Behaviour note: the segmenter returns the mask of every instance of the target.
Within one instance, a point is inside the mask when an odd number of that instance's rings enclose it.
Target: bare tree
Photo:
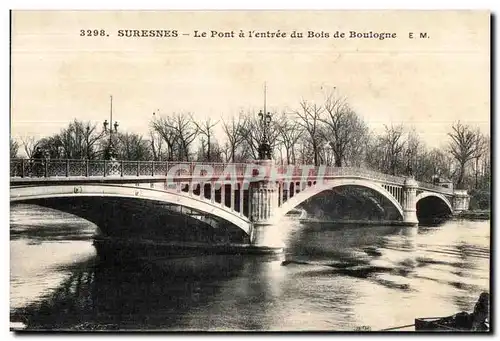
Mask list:
[[[432,179],[432,177],[436,175],[440,177],[444,177],[449,179],[453,178],[455,174],[455,170],[451,166],[453,161],[448,153],[438,148],[434,148],[425,154],[419,157],[422,167],[428,170],[425,177],[422,179],[428,181]]]
[[[366,147],[369,141],[368,128],[364,121],[359,118],[352,121],[352,133],[351,138],[347,146],[345,153],[345,164],[349,166],[361,167],[364,163],[364,156],[366,153]]]
[[[384,160],[385,154],[382,148],[380,138],[372,132],[367,133],[367,142],[365,146],[364,164],[369,168],[372,169],[383,172],[384,168]]]
[[[97,148],[99,142],[105,143],[102,140],[105,135],[105,131],[98,132],[95,124],[81,121],[75,119],[74,121],[69,124],[67,128],[62,129],[59,134],[54,135],[51,139],[44,139],[43,149],[51,151],[51,154],[55,154],[60,155],[58,151],[61,147],[65,158],[72,159],[95,159],[103,152]]]
[[[224,146],[224,150],[226,150],[226,161],[230,161],[234,162],[235,158],[236,150],[244,140],[243,133],[243,129],[245,124],[245,120],[244,116],[240,113],[237,118],[233,117],[231,119],[229,122],[222,121],[222,126],[226,136],[227,142]]]
[[[348,158],[354,159],[360,156],[362,146],[366,139],[367,129],[366,125],[362,120],[352,109],[347,103],[345,98],[335,97],[332,93],[326,97],[323,114],[327,117],[321,117],[320,121],[326,125],[326,129],[324,129],[324,137],[329,143],[335,157],[335,166],[341,167]]]
[[[320,120],[323,109],[322,107],[316,104],[311,104],[304,100],[300,104],[301,108],[299,110],[295,111],[295,115],[299,118],[298,123],[304,130],[308,135],[308,140],[312,148],[313,157],[314,165],[319,167],[320,161],[320,153],[322,145],[324,135],[321,129],[321,124]]]
[[[404,129],[402,124],[395,126],[391,125],[391,127],[385,126],[385,133],[381,139],[383,145],[386,152],[385,159],[389,168],[385,170],[390,172],[390,174],[395,175],[398,173],[398,166],[399,168],[403,157],[402,153],[403,153],[405,146],[405,142],[403,137]]]
[[[23,146],[25,152],[28,158],[31,158],[39,144],[39,140],[36,140],[35,137],[31,136],[27,137],[25,137],[21,138],[21,142]]]
[[[483,153],[481,169],[481,177],[479,185],[479,187],[487,189],[489,189],[491,185],[491,144],[489,135],[485,136],[486,140],[486,144],[484,153]]]
[[[200,140],[200,144],[197,152],[196,161],[208,161],[207,158],[205,151],[207,142],[206,141],[204,137],[203,136]]]
[[[213,141],[211,145],[211,162],[223,162],[225,161],[223,147],[221,147],[219,143],[217,141]]]
[[[223,159],[224,162],[228,162],[233,161],[231,154],[231,147],[228,141],[225,141],[225,142],[220,148],[221,155]]]
[[[160,134],[152,128],[150,128],[149,133],[149,139],[150,147],[154,162],[155,161],[160,161],[164,158],[163,141],[163,140]],[[167,158],[168,160],[168,155]]]
[[[174,117],[170,116],[164,117],[155,117],[151,122],[151,127],[165,142],[167,146],[167,160],[172,161],[174,157],[175,148],[178,142],[179,138],[177,130],[174,128],[176,121]],[[155,145],[159,146],[158,139]],[[153,138],[152,141],[156,141]]]
[[[48,154],[51,159],[55,159],[62,158],[64,157],[63,152],[63,145],[61,141],[61,138],[59,134],[55,134],[55,135],[47,137],[42,138],[39,142],[38,145],[44,152]]]
[[[178,159],[181,160],[189,161],[190,149],[189,149],[192,142],[195,140],[199,133],[199,131],[196,125],[191,118],[191,115],[187,115],[182,113],[177,113],[173,118],[172,122],[166,125],[175,132],[177,136],[178,150]]]
[[[84,139],[86,159],[96,159],[101,152],[102,154],[102,150],[99,150],[98,147],[99,142],[105,137],[105,131],[98,132],[97,128],[95,124],[91,124],[87,121],[86,127],[83,133]]]
[[[10,139],[10,158],[17,158],[17,156],[19,148],[19,143],[13,139],[11,137]]]
[[[303,128],[297,121],[291,120],[283,114],[281,119],[276,126],[279,133],[279,139],[282,145],[284,146],[286,155],[286,163],[291,164],[296,162],[296,157],[295,152],[296,146],[303,133]]]
[[[118,135],[118,143],[116,147],[117,151],[118,158],[124,160],[131,160],[135,161],[144,160],[150,160],[151,156],[148,141],[144,140],[142,136],[134,133],[125,133]]]
[[[480,173],[479,164],[480,160],[487,151],[488,150],[489,138],[484,135],[477,129],[475,133],[474,149],[475,149],[473,156],[475,161],[474,166],[474,187],[477,189],[479,186],[478,179],[479,171]]]
[[[315,154],[311,152],[313,148],[311,140],[309,135],[303,134],[299,140],[298,144],[296,160],[296,163],[301,164],[314,164],[315,160]],[[321,152],[324,149],[320,146],[318,146],[318,154],[317,159],[320,164],[322,159]]]
[[[404,157],[403,164],[407,166],[407,171],[411,171],[415,176],[417,178],[419,178],[421,174],[421,170],[419,166],[420,160],[419,155],[422,145],[421,141],[415,129],[413,128],[408,131],[406,142],[406,151]]]
[[[191,118],[193,122],[196,126],[200,134],[206,137],[207,140],[206,143],[207,150],[206,155],[206,160],[208,161],[212,161],[211,152],[213,132],[213,128],[220,122],[218,121],[214,122],[209,118],[205,120],[202,124],[198,124],[193,118]],[[204,153],[204,148],[203,151]]]
[[[452,126],[452,132],[447,135],[452,139],[449,145],[449,149],[459,166],[459,173],[457,181],[457,187],[461,188],[463,185],[466,165],[470,160],[474,158],[476,151],[477,136],[470,126],[461,124],[459,121]]]
[[[216,141],[212,141],[211,144],[210,148],[211,152],[210,156],[210,160],[208,159],[208,155],[205,151],[207,150],[208,146],[207,147],[208,142],[204,139],[206,138],[201,138],[201,143],[198,150],[197,154],[196,161],[209,162],[224,162],[225,160],[225,156],[226,156],[224,151],[219,145]]]

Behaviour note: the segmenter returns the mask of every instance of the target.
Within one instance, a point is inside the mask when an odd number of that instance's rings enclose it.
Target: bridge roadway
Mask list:
[[[467,210],[469,197],[465,191],[416,181],[411,177],[403,177],[390,175],[359,168],[300,165],[278,166],[269,161],[258,161],[251,163],[207,163],[140,161],[88,160],[42,160],[13,159],[10,163],[11,202],[30,202],[67,211],[94,222],[103,230],[110,231],[109,225],[116,225],[117,218],[123,224],[128,222],[115,213],[119,210],[118,199],[129,202],[144,200],[163,204],[170,208],[180,207],[185,209],[174,209],[181,215],[188,215],[215,228],[226,224],[238,227],[248,238],[248,242],[255,247],[271,248],[283,245],[277,227],[286,213],[317,194],[336,187],[353,186],[368,188],[379,194],[381,200],[387,200],[398,214],[395,220],[404,225],[418,225],[417,212],[418,203],[430,200],[432,204],[450,214]],[[137,219],[125,212],[121,212],[124,218]],[[61,202],[74,202],[72,209]],[[149,215],[156,216],[155,211],[150,211]]]

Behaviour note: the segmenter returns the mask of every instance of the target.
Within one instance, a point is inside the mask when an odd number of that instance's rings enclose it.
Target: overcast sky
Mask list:
[[[230,116],[242,111],[261,109],[263,102],[263,83],[268,82],[268,109],[292,111],[299,106],[301,99],[320,100],[325,90],[335,87],[375,131],[382,129],[384,124],[404,123],[415,128],[431,147],[444,144],[451,124],[457,120],[476,125],[487,133],[490,126],[490,80],[489,13],[483,12],[257,12],[76,12],[14,12],[12,39],[12,94],[11,131],[13,138],[29,135],[41,137],[56,133],[74,118],[101,124],[104,119],[109,119],[109,95],[114,97],[114,117],[120,124],[120,130],[146,134],[153,111],[159,109],[162,114],[181,111],[193,113],[196,118]],[[234,31],[236,37],[241,29],[246,35],[249,30],[290,32],[294,30],[328,32],[331,38],[306,39],[248,38],[193,38],[193,31]],[[178,38],[117,38],[118,29],[154,29],[179,30]],[[332,34],[338,30],[344,32],[395,32],[397,39],[332,39]],[[80,37],[80,29],[105,29],[109,37]],[[409,40],[408,33],[428,32],[429,38]]]

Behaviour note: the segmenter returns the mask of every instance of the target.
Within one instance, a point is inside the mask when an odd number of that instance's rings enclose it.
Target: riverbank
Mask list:
[[[455,216],[456,219],[460,219],[481,220],[489,220],[491,215],[491,214],[490,210],[468,210],[470,211],[465,211],[460,213],[456,215]]]

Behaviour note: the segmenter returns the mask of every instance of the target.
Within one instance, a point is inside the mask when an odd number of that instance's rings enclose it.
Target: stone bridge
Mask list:
[[[300,165],[278,166],[269,161],[256,161],[252,163],[203,163],[147,161],[81,160],[41,160],[13,159],[10,163],[10,202],[33,203],[73,213],[95,223],[110,234],[110,225],[125,225],[133,220],[143,226],[143,231],[152,225],[158,207],[144,204],[151,202],[214,227],[222,222],[238,228],[248,237],[247,241],[254,247],[276,247],[282,244],[275,232],[286,213],[317,194],[337,187],[354,186],[370,189],[389,201],[399,214],[398,224],[407,225],[418,225],[417,211],[421,203],[427,202],[427,207],[438,207],[450,214],[468,209],[469,197],[466,191],[416,181],[411,177],[394,176],[359,168]],[[114,232],[122,235],[127,232]]]

